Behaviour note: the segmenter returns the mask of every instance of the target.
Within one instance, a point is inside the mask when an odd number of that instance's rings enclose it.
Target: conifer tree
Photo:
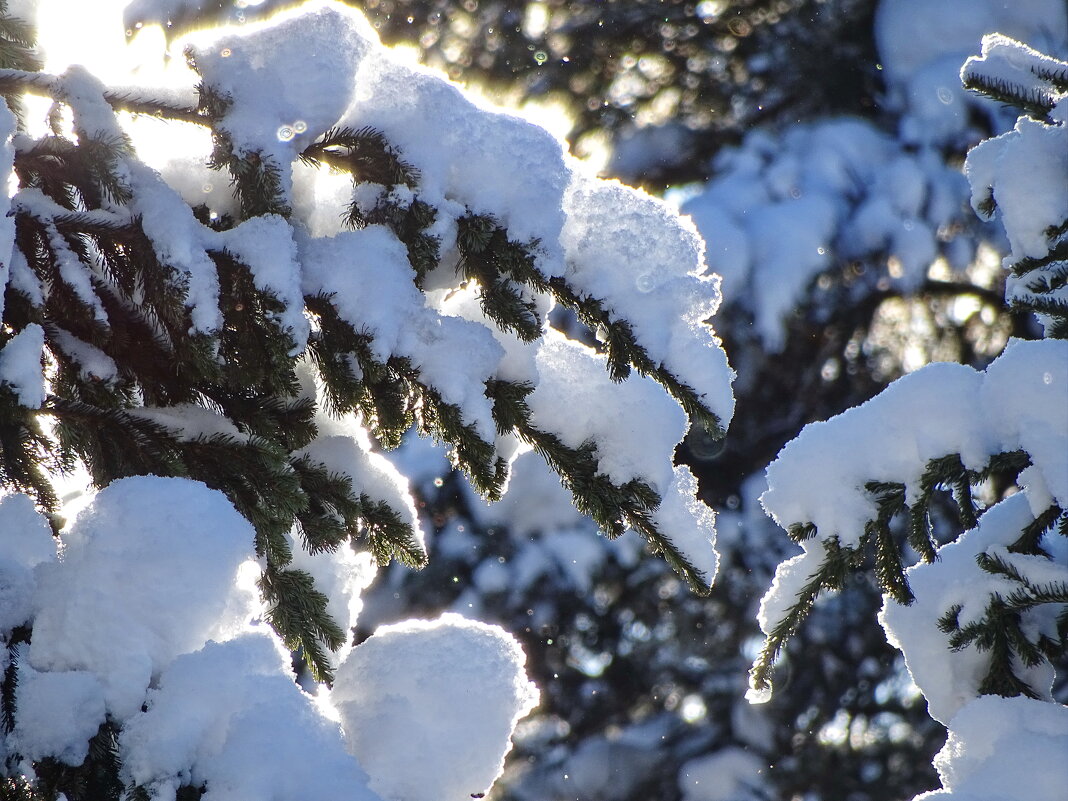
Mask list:
[[[869,402],[825,423],[808,426],[768,468],[764,507],[805,551],[780,565],[759,613],[766,640],[750,675],[752,699],[767,700],[774,661],[788,638],[797,631],[823,592],[843,589],[854,571],[870,569],[886,600],[879,618],[891,643],[903,651],[910,673],[926,697],[930,714],[950,729],[951,742],[935,762],[950,793],[979,793],[984,779],[964,754],[975,737],[998,744],[997,769],[1016,793],[1039,786],[1028,778],[1039,766],[1011,757],[1014,739],[1028,743],[1030,716],[1048,721],[1048,735],[1065,730],[1065,706],[1030,703],[1053,700],[1054,668],[1064,671],[1068,640],[1067,512],[1068,384],[1065,315],[1066,241],[1068,198],[1063,179],[1068,165],[1068,65],[998,34],[984,38],[982,56],[970,59],[961,73],[966,86],[1024,111],[1013,131],[980,144],[970,152],[966,167],[976,211],[987,218],[999,216],[1009,238],[1007,299],[1014,308],[1038,314],[1047,339],[1014,342],[982,373],[956,364],[932,364],[900,380]],[[1019,700],[1015,706],[985,699],[986,695]]]
[[[670,459],[689,422],[721,437],[732,411],[727,362],[706,321],[719,303],[715,281],[703,274],[701,239],[662,204],[639,192],[584,176],[547,134],[517,119],[479,109],[438,78],[392,60],[363,19],[335,3],[320,2],[263,24],[194,38],[184,51],[200,83],[184,94],[104,85],[80,67],[55,76],[38,70],[27,28],[0,9],[0,87],[14,112],[23,93],[52,99],[51,129],[41,135],[2,108],[5,154],[15,183],[0,262],[0,486],[30,496],[58,534],[64,525],[56,477],[82,464],[98,489],[130,476],[182,477],[221,492],[254,528],[264,614],[287,647],[298,653],[315,680],[329,684],[351,634],[327,611],[331,598],[302,565],[304,557],[349,548],[418,568],[427,561],[411,501],[374,449],[394,447],[410,428],[445,443],[455,465],[488,500],[502,496],[515,452],[534,449],[557,472],[576,503],[611,538],[632,528],[698,592],[706,592],[715,568],[711,515],[696,499],[694,478]],[[32,761],[33,785],[11,778],[5,798],[152,798],[148,787],[129,785],[121,763],[122,715],[110,709],[80,766],[52,757]],[[203,160],[233,192],[196,203],[140,158],[126,122],[140,114],[208,130],[213,147]],[[33,653],[33,620],[6,633],[9,654],[3,687],[4,724],[18,731],[20,656]],[[598,353],[549,330],[546,316],[555,303],[570,310],[602,339]],[[324,200],[314,191],[338,175],[350,183]],[[428,131],[434,114],[453,127],[441,137]],[[203,788],[184,785],[178,797],[196,797]],[[634,425],[648,427],[634,444]]]

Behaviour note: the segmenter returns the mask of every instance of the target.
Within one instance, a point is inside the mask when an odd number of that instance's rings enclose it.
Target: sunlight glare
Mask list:
[[[45,71],[59,74],[72,64],[81,64],[104,82],[123,82],[128,80],[130,66],[122,15],[126,0],[41,0],[38,6],[37,26],[38,40],[45,59],[44,65]]]

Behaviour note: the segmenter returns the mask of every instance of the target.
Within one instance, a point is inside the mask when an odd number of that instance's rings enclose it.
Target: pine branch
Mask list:
[[[929,512],[934,493],[944,486],[952,491],[964,529],[976,528],[978,511],[971,488],[994,475],[1002,475],[1014,479],[1031,461],[1023,450],[993,454],[982,471],[971,471],[965,468],[958,453],[929,460],[920,478],[920,494],[911,507],[906,504],[904,484],[885,482],[868,482],[865,489],[875,497],[876,515],[865,523],[860,545],[874,548],[875,576],[882,591],[902,605],[910,605],[913,599],[899,547],[892,533],[891,523],[898,516],[907,512],[909,544],[929,563],[937,559]],[[762,653],[753,669],[751,684],[756,690],[768,688],[772,664],[786,641],[802,625],[821,589],[839,589],[845,574],[860,568],[862,551],[844,548],[834,539],[823,541],[834,556],[808,582],[798,601],[765,639]],[[993,641],[983,627],[960,629],[957,623],[958,607],[948,611],[938,623],[943,632],[951,634],[950,645],[959,649],[980,637],[984,643]],[[1026,528],[1012,549],[1036,554],[1038,540],[1061,516],[1060,508],[1052,507]],[[814,524],[796,522],[786,526],[792,540],[801,543],[817,535]],[[994,682],[1000,687],[1010,686],[998,667]],[[1035,645],[1017,646],[1033,649]]]
[[[305,549],[312,553],[334,550],[348,538],[355,548],[357,538],[366,537],[369,550],[379,564],[384,565],[394,558],[411,567],[423,567],[426,563],[426,554],[418,542],[414,529],[385,501],[373,499],[365,493],[356,496],[350,477],[329,470],[305,456],[291,462],[301,481],[302,488],[309,501],[308,509],[297,514]]]
[[[1062,61],[1055,63],[1036,63],[1032,62],[1028,63],[1028,70],[1041,81],[1051,84],[1055,93],[1068,93],[1068,63]]]
[[[88,753],[82,765],[71,766],[50,757],[37,761],[33,765],[36,776],[37,793],[44,799],[54,799],[62,794],[70,801],[120,801],[124,788],[120,779],[121,763],[118,746],[118,725],[109,720],[102,724],[97,732],[89,741]]]
[[[1068,300],[1051,297],[1034,296],[1026,299],[1014,299],[1010,304],[1010,310],[1014,312],[1030,312],[1050,317],[1050,323],[1046,331],[1047,338],[1060,339],[1068,339]]]
[[[555,435],[538,429],[531,424],[526,397],[534,388],[529,385],[494,380],[487,387],[487,395],[494,400],[493,414],[499,433],[511,432],[532,447],[561,478],[563,484],[572,494],[574,505],[580,512],[589,516],[606,536],[613,538],[620,536],[628,527],[633,529],[685,580],[697,595],[708,595],[708,580],[654,523],[651,513],[660,505],[661,499],[652,487],[640,480],[634,479],[622,485],[615,485],[607,475],[598,472],[599,457],[594,443],[587,441],[577,448],[569,448]]]
[[[817,527],[810,521],[805,523],[796,523],[792,524],[788,527],[787,532],[792,541],[799,544],[816,536],[817,532]]]
[[[629,323],[612,317],[600,299],[579,295],[561,277],[547,278],[536,268],[534,255],[539,245],[537,241],[518,243],[510,240],[506,232],[491,216],[468,214],[458,220],[457,240],[461,269],[474,269],[483,287],[493,278],[504,277],[529,286],[534,292],[551,294],[560,304],[574,312],[582,323],[597,333],[605,346],[609,375],[615,382],[626,379],[631,368],[661,384],[678,402],[690,419],[716,439],[723,437],[726,431],[719,417],[707,407],[697,393],[660,364],[655,363],[646,350],[637,340]]]
[[[328,683],[332,681],[333,671],[325,649],[336,650],[346,642],[346,635],[327,612],[328,598],[314,587],[313,578],[304,571],[283,569],[268,565],[259,582],[261,593],[268,605],[267,618],[288,648],[301,653],[316,681]]]
[[[1020,259],[1010,266],[1014,275],[1023,276],[1034,271],[1039,270],[1068,262],[1068,238],[1061,238],[1054,242],[1047,254],[1041,258],[1025,257]]]
[[[145,93],[142,88],[109,88],[103,95],[104,100],[115,110],[141,114],[147,114],[172,120],[188,122],[208,126],[211,121],[195,107],[160,99]],[[2,68],[0,72],[0,93],[5,95],[21,92],[49,97],[58,100],[63,100],[62,76],[19,69]]]
[[[291,561],[291,552],[286,537],[298,514],[307,507],[308,499],[301,489],[300,480],[290,465],[285,451],[273,443],[251,435],[245,442],[221,433],[178,442],[183,469],[210,487],[226,494],[236,508],[256,528],[256,553],[267,558],[269,565],[283,566]]]
[[[414,188],[419,180],[419,171],[401,158],[398,151],[390,145],[382,133],[370,127],[358,129],[340,127],[327,130],[319,140],[305,149],[299,156],[301,160],[313,166],[324,164],[333,169],[351,174],[355,183],[369,182],[389,187],[400,185]]]
[[[209,166],[213,169],[226,168],[230,174],[235,197],[238,201],[242,219],[247,219],[273,213],[288,219],[292,212],[282,192],[282,169],[270,156],[258,151],[237,155],[228,137],[214,128],[216,146]]]
[[[9,734],[14,730],[17,716],[17,701],[18,671],[20,655],[20,650],[19,646],[30,642],[31,629],[23,624],[14,628],[7,639],[8,661],[0,687],[0,723],[5,734]]]
[[[294,451],[304,447],[317,436],[317,428],[313,420],[316,409],[314,401],[308,398],[292,398],[283,393],[275,394],[265,394],[260,390],[240,392],[235,390],[227,391],[206,388],[206,396],[220,407],[224,415],[244,432],[273,442],[286,451]]]
[[[1022,450],[1018,450],[994,454],[990,458],[986,466],[976,474],[976,483],[983,482],[996,476],[1000,476],[1010,481],[1016,481],[1020,473],[1032,464],[1029,454]]]
[[[358,200],[352,202],[343,216],[344,222],[349,228],[358,229],[374,224],[386,225],[406,247],[409,262],[416,273],[416,285],[421,287],[424,276],[439,265],[441,238],[426,232],[437,218],[437,209],[415,197],[408,202],[400,202],[391,195],[383,195],[369,212],[362,209]]]
[[[796,600],[784,617],[775,624],[771,632],[767,633],[761,651],[749,672],[749,686],[755,690],[768,690],[771,686],[770,676],[775,662],[788,639],[795,633],[811,611],[820,593],[824,590],[840,590],[845,584],[854,556],[850,550],[839,545],[837,538],[825,541],[827,556],[814,573],[809,577],[796,596]]]
[[[375,501],[365,494],[360,495],[362,526],[362,533],[366,534],[371,553],[378,564],[383,565],[394,559],[411,568],[422,568],[428,564],[428,556],[418,541],[414,531],[390,505],[383,501]]]
[[[1058,505],[1054,504],[1036,517],[1032,523],[1025,527],[1019,539],[1008,547],[1009,552],[1016,553],[1039,555],[1049,558],[1049,554],[1042,549],[1039,543],[1044,534],[1052,529],[1059,520],[1063,526],[1068,520],[1068,515]]]
[[[1058,98],[1056,94],[1048,89],[1036,86],[1026,87],[1021,84],[1012,82],[1006,79],[969,71],[963,74],[962,78],[965,88],[988,97],[1007,106],[1020,109],[1033,118],[1042,121],[1047,120]]]
[[[36,36],[33,27],[23,19],[9,14],[6,0],[0,4],[0,69],[11,69],[33,71],[41,69],[41,60],[36,52]]]
[[[317,364],[322,368],[330,407],[343,411],[359,409],[372,433],[387,448],[396,446],[405,432],[415,423],[421,432],[451,446],[450,458],[471,480],[473,486],[489,500],[499,499],[507,480],[508,464],[497,455],[493,444],[482,439],[472,424],[464,422],[461,408],[444,401],[438,391],[422,381],[419,372],[403,357],[392,356],[383,364],[375,359],[370,348],[370,337],[358,333],[346,322],[341,319],[327,297],[305,298],[309,309],[319,317],[320,334],[312,339],[309,348]],[[356,378],[352,363],[359,367],[360,378]]]
[[[876,518],[865,525],[865,536],[861,541],[873,545],[875,553],[875,572],[880,588],[897,602],[903,605],[909,605],[915,600],[907,579],[898,546],[890,530],[890,521],[905,508],[905,487],[901,484],[879,483],[869,483],[866,488],[876,497],[878,512]]]
[[[61,471],[65,465],[53,452],[52,443],[41,424],[37,410],[28,409],[20,404],[15,392],[5,384],[0,381],[0,486],[30,494],[42,508],[53,513],[60,505],[51,482],[50,473]]]
[[[289,331],[282,328],[278,318],[288,309],[272,292],[260,289],[255,284],[251,270],[227,251],[213,251],[209,254],[216,266],[219,283],[219,305],[223,315],[223,325],[218,335],[218,350],[227,367],[222,380],[236,392],[248,392],[251,387],[259,395],[292,397],[299,393],[299,385],[291,355],[295,344]]]
[[[451,461],[467,475],[475,489],[488,501],[500,500],[507,482],[509,469],[507,461],[497,455],[493,444],[482,439],[473,425],[464,422],[461,410],[457,406],[444,402],[436,390],[418,381],[412,381],[419,396],[419,403],[416,408],[417,420],[422,433],[431,436],[452,446],[449,454]],[[391,359],[391,364],[395,361],[403,364],[402,360]]]

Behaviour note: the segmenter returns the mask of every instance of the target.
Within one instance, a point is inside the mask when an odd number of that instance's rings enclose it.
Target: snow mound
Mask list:
[[[539,694],[524,672],[525,657],[516,640],[499,628],[448,614],[435,621],[410,621],[380,628],[371,638],[355,648],[338,669],[330,700],[340,713],[348,747],[371,776],[371,788],[390,801],[463,801],[488,789],[501,772],[514,724],[536,706]]]
[[[140,709],[150,682],[177,656],[197,649],[210,639],[225,639],[244,627],[258,606],[253,587],[237,585],[239,569],[253,557],[254,530],[222,494],[192,480],[146,476],[118,480],[99,492],[63,532],[61,561],[42,564],[38,571],[37,601],[40,611],[35,620],[29,663],[38,670],[59,671],[83,670],[95,674],[102,683],[109,713],[123,720]]]

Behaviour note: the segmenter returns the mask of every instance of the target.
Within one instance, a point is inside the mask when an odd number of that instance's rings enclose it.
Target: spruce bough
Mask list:
[[[476,191],[466,196],[423,177],[431,168],[341,104],[333,122],[311,131],[303,119],[275,129],[270,82],[290,65],[271,65],[263,85],[227,84],[258,43],[257,36],[339,36],[354,64],[384,57],[347,10],[319,2],[307,17],[298,15],[186,51],[201,80],[188,102],[160,99],[144,88],[106,88],[81,67],[56,76],[40,72],[24,30],[3,15],[0,87],[14,112],[22,94],[44,95],[55,103],[50,131],[35,134],[13,114],[3,114],[16,189],[8,218],[13,253],[5,273],[0,340],[0,486],[31,495],[58,535],[64,524],[55,478],[83,464],[98,489],[126,476],[154,475],[193,479],[221,492],[254,527],[264,614],[287,647],[299,654],[316,681],[332,682],[333,652],[348,644],[351,635],[328,612],[330,597],[294,559],[297,548],[314,555],[349,547],[418,568],[427,562],[414,512],[377,467],[375,450],[394,448],[410,430],[445,443],[454,464],[486,499],[497,500],[506,489],[510,461],[519,447],[538,451],[606,535],[635,530],[697,591],[706,592],[715,563],[673,539],[691,517],[709,523],[701,541],[711,555],[711,522],[664,493],[683,493],[670,482],[672,441],[664,441],[662,477],[604,467],[626,441],[591,433],[579,440],[535,402],[542,383],[531,369],[543,340],[601,363],[604,390],[624,398],[638,379],[657,381],[693,422],[722,437],[731,411],[728,387],[714,403],[691,376],[677,374],[680,345],[643,337],[619,309],[645,290],[600,284],[594,267],[581,274],[562,238],[563,210],[555,226],[516,226],[515,203],[495,212]],[[140,159],[126,122],[132,113],[210,131],[212,147],[203,160],[230,189],[231,199],[191,204]],[[633,191],[634,215],[661,226],[691,260],[667,297],[721,370],[712,380],[729,387],[730,371],[705,320],[718,302],[716,283],[701,274],[700,239],[650,199]],[[92,741],[89,760],[77,771],[53,762],[38,764],[41,797],[118,797],[117,721],[108,721]],[[567,182],[585,183],[548,136],[507,120],[500,125],[557,154],[545,173],[561,209],[568,203]],[[319,173],[349,180],[349,199],[324,213],[305,204],[299,182]],[[569,309],[603,340],[603,357],[566,340],[547,323],[553,303]],[[19,646],[33,639],[31,624],[11,639],[3,698],[7,730],[15,726]],[[349,445],[357,470],[341,469],[324,456],[324,442],[353,424],[363,432]],[[456,94],[445,98],[471,120],[493,118]],[[471,306],[444,313],[444,305],[459,294],[473,299]],[[315,213],[331,217],[327,235],[313,232]],[[437,79],[418,72],[429,92],[437,92]],[[248,124],[250,103],[265,119]]]

